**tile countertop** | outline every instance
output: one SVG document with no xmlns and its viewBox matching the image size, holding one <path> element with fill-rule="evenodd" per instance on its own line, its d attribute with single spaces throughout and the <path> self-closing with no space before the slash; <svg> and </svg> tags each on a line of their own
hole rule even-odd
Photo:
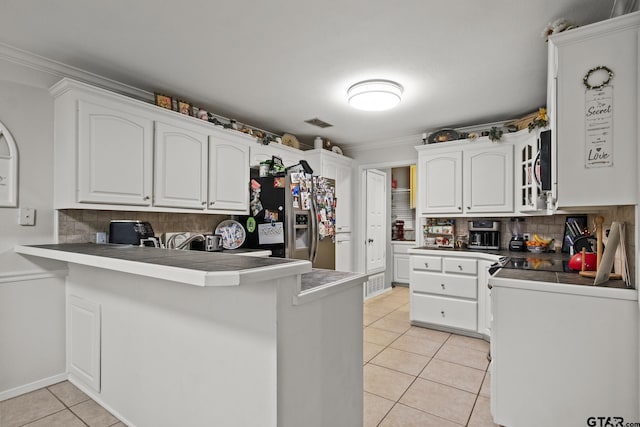
<svg viewBox="0 0 640 427">
<path fill-rule="evenodd" d="M 511 281 L 538 282 L 552 284 L 587 286 L 593 288 L 606 288 L 630 291 L 637 295 L 636 289 L 627 288 L 622 280 L 612 280 L 597 286 L 593 285 L 593 279 L 580 276 L 577 272 L 547 271 L 543 269 L 522 269 L 505 267 L 500 269 L 492 278 Z M 410 253 L 418 254 L 422 253 L 441 254 L 453 254 L 457 256 L 482 258 L 497 261 L 499 257 L 522 258 L 531 262 L 532 259 L 539 260 L 547 260 L 558 262 L 568 261 L 571 256 L 565 253 L 546 253 L 536 254 L 529 252 L 517 252 L 505 250 L 470 250 L 466 248 L 440 248 L 424 246 L 410 249 Z"/>
<path fill-rule="evenodd" d="M 246 281 L 272 280 L 281 277 L 307 273 L 311 271 L 310 261 L 264 257 L 240 256 L 226 253 L 171 250 L 157 248 L 128 245 L 100 244 L 83 243 L 81 244 L 56 244 L 25 246 L 16 246 L 15 251 L 20 254 L 36 256 L 66 262 L 179 282 L 197 286 L 234 286 Z"/>
</svg>

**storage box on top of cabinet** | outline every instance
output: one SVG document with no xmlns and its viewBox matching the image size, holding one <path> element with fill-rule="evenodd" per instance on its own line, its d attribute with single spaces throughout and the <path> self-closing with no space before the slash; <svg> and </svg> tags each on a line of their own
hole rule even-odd
<svg viewBox="0 0 640 427">
<path fill-rule="evenodd" d="M 557 207 L 635 204 L 637 200 L 638 88 L 638 29 L 640 25 L 640 11 L 558 34 L 549 39 L 548 103 L 552 130 L 552 142 L 557 150 Z"/>
<path fill-rule="evenodd" d="M 121 95 L 68 79 L 63 79 L 49 90 L 55 98 L 54 175 L 54 208 L 187 212 L 222 213 L 248 213 L 249 143 L 255 138 L 217 127 L 212 124 Z"/>
</svg>

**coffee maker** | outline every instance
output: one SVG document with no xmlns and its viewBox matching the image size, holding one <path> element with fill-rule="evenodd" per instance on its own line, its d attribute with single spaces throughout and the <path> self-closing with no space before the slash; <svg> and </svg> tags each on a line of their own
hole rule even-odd
<svg viewBox="0 0 640 427">
<path fill-rule="evenodd" d="M 509 251 L 527 251 L 526 239 L 525 238 L 522 229 L 522 223 L 524 222 L 524 218 L 514 217 L 516 218 L 511 218 L 510 224 L 511 238 L 509 244 Z"/>
<path fill-rule="evenodd" d="M 468 248 L 473 249 L 479 249 L 500 250 L 500 221 L 486 220 L 475 220 L 473 221 L 468 221 L 469 237 Z"/>
</svg>

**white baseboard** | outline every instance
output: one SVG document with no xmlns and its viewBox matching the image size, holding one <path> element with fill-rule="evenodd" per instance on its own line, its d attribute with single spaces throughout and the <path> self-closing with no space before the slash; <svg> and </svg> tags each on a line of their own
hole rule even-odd
<svg viewBox="0 0 640 427">
<path fill-rule="evenodd" d="M 4 391 L 0 392 L 0 401 L 2 401 L 45 387 L 67 380 L 68 376 L 67 373 L 61 373 L 56 375 L 46 378 L 27 384 Z"/>
<path fill-rule="evenodd" d="M 104 402 L 99 394 L 96 394 L 95 390 L 88 386 L 84 383 L 76 378 L 72 375 L 69 375 L 68 381 L 74 385 L 79 389 L 86 394 L 97 403 L 108 411 L 114 416 L 129 427 L 136 427 L 132 422 L 128 420 L 124 417 L 117 411 L 109 405 Z"/>
</svg>

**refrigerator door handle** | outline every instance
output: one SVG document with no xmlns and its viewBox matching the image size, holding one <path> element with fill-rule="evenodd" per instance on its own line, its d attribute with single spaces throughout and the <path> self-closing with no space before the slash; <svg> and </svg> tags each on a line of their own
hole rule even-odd
<svg viewBox="0 0 640 427">
<path fill-rule="evenodd" d="M 318 239 L 319 241 L 318 227 L 317 208 L 316 204 L 315 197 L 311 200 L 310 208 L 310 216 L 311 216 L 310 220 L 311 224 L 310 231 L 311 235 L 310 238 L 311 242 L 310 255 L 310 261 L 315 263 L 316 259 L 318 250 Z"/>
</svg>

